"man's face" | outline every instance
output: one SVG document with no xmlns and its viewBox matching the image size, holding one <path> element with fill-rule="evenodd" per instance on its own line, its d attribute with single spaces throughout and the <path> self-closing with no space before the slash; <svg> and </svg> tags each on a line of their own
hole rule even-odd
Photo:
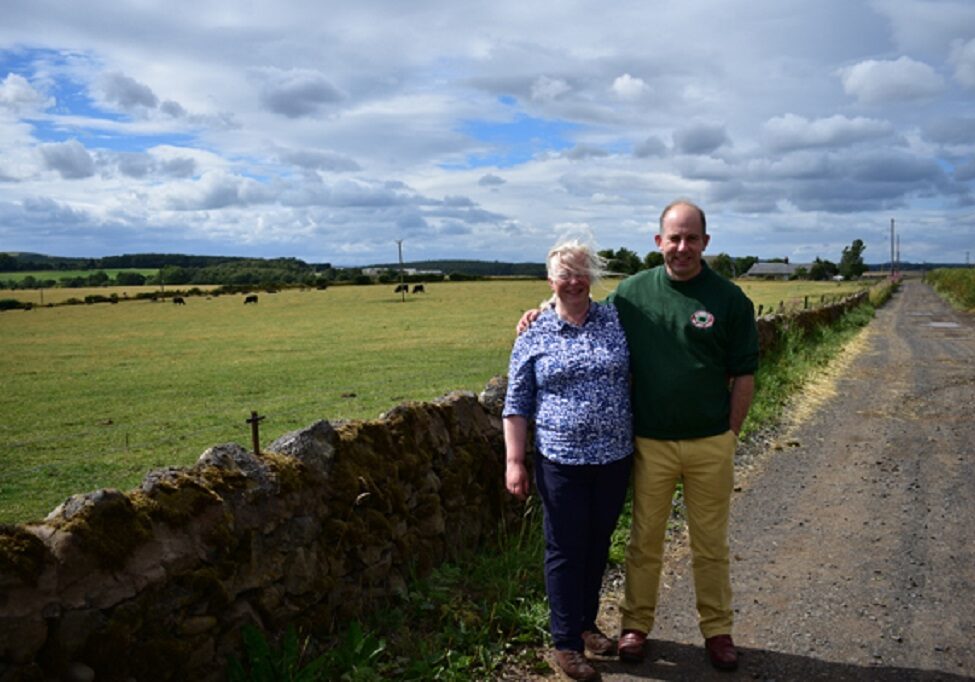
<svg viewBox="0 0 975 682">
<path fill-rule="evenodd" d="M 655 235 L 655 243 L 662 253 L 667 274 L 672 279 L 681 281 L 690 279 L 699 274 L 702 268 L 702 254 L 708 244 L 709 236 L 704 235 L 698 212 L 690 206 L 679 204 L 669 209 L 662 222 L 662 231 Z"/>
</svg>

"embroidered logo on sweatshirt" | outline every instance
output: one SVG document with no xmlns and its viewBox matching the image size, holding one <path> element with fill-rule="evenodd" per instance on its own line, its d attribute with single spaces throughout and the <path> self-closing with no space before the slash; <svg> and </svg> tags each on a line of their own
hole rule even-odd
<svg viewBox="0 0 975 682">
<path fill-rule="evenodd" d="M 713 326 L 715 320 L 714 315 L 705 310 L 700 310 L 693 313 L 690 320 L 692 325 L 700 329 L 707 329 Z"/>
</svg>

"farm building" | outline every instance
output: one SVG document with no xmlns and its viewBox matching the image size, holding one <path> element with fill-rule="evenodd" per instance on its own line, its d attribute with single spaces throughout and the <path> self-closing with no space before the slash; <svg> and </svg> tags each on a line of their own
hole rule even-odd
<svg viewBox="0 0 975 682">
<path fill-rule="evenodd" d="M 786 280 L 793 276 L 799 268 L 803 268 L 808 271 L 809 267 L 808 265 L 777 262 L 757 262 L 742 276 L 750 278 L 777 279 Z"/>
</svg>

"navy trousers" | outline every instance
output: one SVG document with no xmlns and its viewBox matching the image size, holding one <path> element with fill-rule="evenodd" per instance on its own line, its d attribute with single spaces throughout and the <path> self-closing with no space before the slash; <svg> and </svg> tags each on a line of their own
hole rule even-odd
<svg viewBox="0 0 975 682">
<path fill-rule="evenodd" d="M 594 629 L 599 604 L 599 596 L 611 538 L 624 502 L 632 463 L 632 455 L 608 464 L 592 465 L 566 465 L 553 462 L 538 454 L 534 459 L 536 484 L 544 511 L 545 561 L 545 579 L 550 608 L 550 629 L 556 649 L 583 651 L 582 632 Z"/>
</svg>

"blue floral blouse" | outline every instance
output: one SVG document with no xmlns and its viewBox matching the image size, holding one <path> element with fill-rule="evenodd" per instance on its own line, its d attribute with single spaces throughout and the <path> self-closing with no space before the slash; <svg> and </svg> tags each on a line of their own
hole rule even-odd
<svg viewBox="0 0 975 682">
<path fill-rule="evenodd" d="M 534 422 L 536 448 L 548 459 L 561 464 L 603 464 L 618 460 L 632 453 L 633 439 L 629 378 L 629 354 L 625 337 L 614 306 L 592 302 L 586 321 L 580 326 L 561 320 L 553 308 L 546 308 L 529 329 L 516 338 L 509 365 L 508 384 L 503 416 L 522 416 Z"/>
</svg>

